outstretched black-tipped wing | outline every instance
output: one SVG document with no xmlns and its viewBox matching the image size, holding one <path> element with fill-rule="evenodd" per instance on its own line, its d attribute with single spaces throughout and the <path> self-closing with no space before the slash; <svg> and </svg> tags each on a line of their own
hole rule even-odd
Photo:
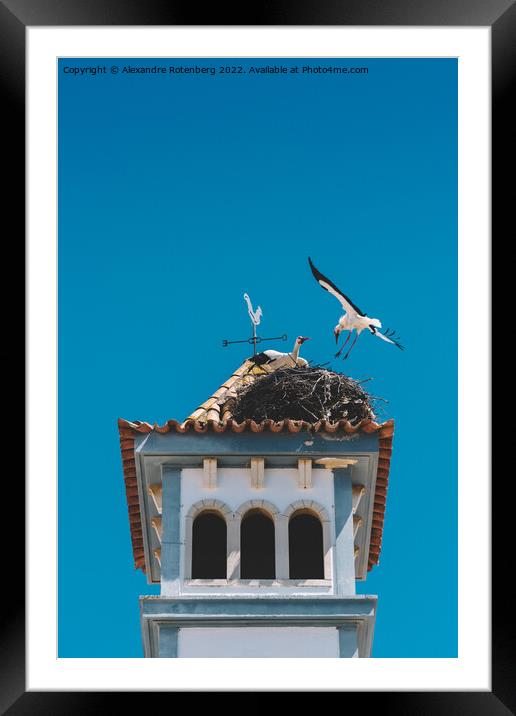
<svg viewBox="0 0 516 716">
<path fill-rule="evenodd" d="M 361 316 L 361 317 L 366 315 L 331 281 L 318 271 L 312 262 L 310 257 L 308 257 L 309 264 L 313 275 L 319 285 L 337 298 L 347 313 L 353 315 Z"/>
<path fill-rule="evenodd" d="M 394 330 L 387 329 L 383 332 L 380 331 L 371 324 L 369 327 L 371 333 L 381 339 L 392 344 L 396 345 L 399 349 L 404 350 L 404 348 L 399 342 Z"/>
</svg>

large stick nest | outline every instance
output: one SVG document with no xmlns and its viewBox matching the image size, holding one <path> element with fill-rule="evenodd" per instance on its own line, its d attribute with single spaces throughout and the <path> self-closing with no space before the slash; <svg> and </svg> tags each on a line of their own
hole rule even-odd
<svg viewBox="0 0 516 716">
<path fill-rule="evenodd" d="M 227 400 L 222 412 L 229 409 L 237 423 L 249 418 L 258 422 L 269 419 L 276 421 L 287 419 L 298 420 L 314 423 L 323 420 L 335 422 L 343 418 L 355 424 L 365 418 L 375 419 L 371 403 L 376 399 L 364 391 L 359 382 L 339 373 L 319 367 L 289 367 L 278 369 L 266 375 L 257 377 L 252 383 L 243 385 L 237 392 L 236 396 Z"/>
</svg>

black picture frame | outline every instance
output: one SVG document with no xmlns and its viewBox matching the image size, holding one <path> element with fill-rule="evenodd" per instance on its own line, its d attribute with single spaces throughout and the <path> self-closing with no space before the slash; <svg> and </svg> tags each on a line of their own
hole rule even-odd
<svg viewBox="0 0 516 716">
<path fill-rule="evenodd" d="M 511 99 L 511 85 L 516 85 L 516 5 L 514 0 L 486 0 L 482 2 L 421 0 L 320 0 L 309 3 L 296 3 L 283 0 L 270 3 L 243 4 L 236 11 L 214 3 L 210 9 L 198 9 L 195 4 L 162 0 L 24 0 L 0 0 L 0 75 L 6 144 L 13 157 L 9 165 L 9 181 L 3 191 L 5 218 L 14 218 L 10 244 L 24 246 L 25 185 L 25 31 L 28 26 L 176 25 L 245 25 L 490 26 L 492 33 L 492 151 L 493 164 L 492 187 L 493 233 L 500 240 L 511 235 L 509 214 L 514 203 L 514 180 L 506 181 L 506 177 L 514 176 L 515 152 L 513 139 L 516 116 Z M 493 716 L 516 712 L 514 681 L 514 625 L 511 621 L 501 577 L 507 563 L 503 558 L 506 548 L 501 525 L 511 523 L 512 502 L 494 479 L 493 484 L 493 549 L 492 692 L 387 692 L 347 693 L 346 697 L 375 699 L 384 711 L 402 714 L 489 714 Z M 25 692 L 25 614 L 23 585 L 19 579 L 14 584 L 8 583 L 9 607 L 3 611 L 0 680 L 0 709 L 3 714 L 68 714 L 101 713 L 112 704 L 112 693 L 76 692 Z M 10 481 L 11 504 L 23 505 L 21 481 Z M 17 555 L 23 554 L 20 529 L 17 524 Z"/>
</svg>

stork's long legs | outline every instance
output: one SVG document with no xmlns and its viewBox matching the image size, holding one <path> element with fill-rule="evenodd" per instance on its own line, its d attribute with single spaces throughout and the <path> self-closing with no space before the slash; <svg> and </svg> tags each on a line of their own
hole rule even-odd
<svg viewBox="0 0 516 716">
<path fill-rule="evenodd" d="M 351 352 L 351 351 L 355 344 L 358 338 L 359 333 L 357 332 L 355 336 L 354 340 L 352 344 L 344 358 L 345 361 L 349 356 Z"/>
<path fill-rule="evenodd" d="M 348 332 L 347 338 L 339 350 L 335 355 L 336 358 L 340 357 L 341 354 L 344 348 L 349 340 L 351 336 L 351 332 Z"/>
</svg>

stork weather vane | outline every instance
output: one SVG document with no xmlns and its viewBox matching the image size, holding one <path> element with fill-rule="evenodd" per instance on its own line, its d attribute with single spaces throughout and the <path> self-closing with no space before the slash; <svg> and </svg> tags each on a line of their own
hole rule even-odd
<svg viewBox="0 0 516 716">
<path fill-rule="evenodd" d="M 264 338 L 257 335 L 256 329 L 260 322 L 263 313 L 260 306 L 257 307 L 256 312 L 253 308 L 250 298 L 246 292 L 243 296 L 248 306 L 248 313 L 251 319 L 253 330 L 253 334 L 250 338 L 242 340 L 228 340 L 224 339 L 221 346 L 226 347 L 231 344 L 240 343 L 248 343 L 253 345 L 253 355 L 256 355 L 256 345 L 264 341 L 279 340 L 285 341 L 289 337 L 285 334 L 278 337 Z"/>
</svg>

